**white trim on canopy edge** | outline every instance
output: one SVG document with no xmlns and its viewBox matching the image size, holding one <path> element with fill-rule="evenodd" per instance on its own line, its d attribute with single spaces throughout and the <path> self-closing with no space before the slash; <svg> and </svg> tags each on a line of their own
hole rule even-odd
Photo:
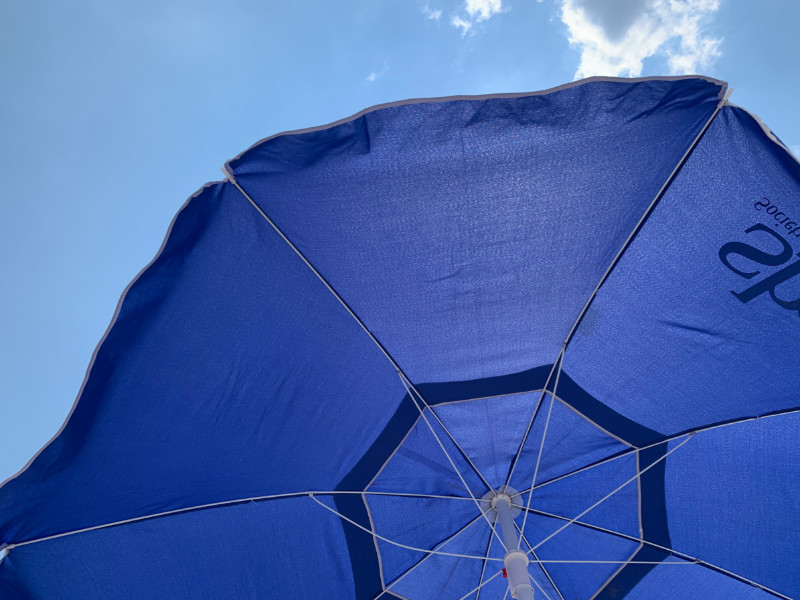
<svg viewBox="0 0 800 600">
<path fill-rule="evenodd" d="M 225 163 L 226 169 L 230 163 L 239 159 L 248 152 L 259 146 L 276 138 L 322 131 L 350 122 L 370 113 L 385 109 L 417 104 L 440 103 L 456 101 L 480 101 L 496 99 L 508 99 L 544 96 L 564 90 L 598 82 L 622 83 L 631 84 L 642 83 L 650 81 L 670 81 L 701 80 L 720 86 L 719 98 L 722 99 L 728 88 L 728 82 L 706 76 L 693 74 L 676 76 L 654 76 L 633 78 L 602 76 L 595 76 L 563 84 L 540 91 L 475 95 L 457 95 L 438 97 L 416 98 L 379 104 L 364 109 L 352 115 L 327 124 L 285 131 L 268 136 L 257 141 L 236 156 Z"/>
</svg>

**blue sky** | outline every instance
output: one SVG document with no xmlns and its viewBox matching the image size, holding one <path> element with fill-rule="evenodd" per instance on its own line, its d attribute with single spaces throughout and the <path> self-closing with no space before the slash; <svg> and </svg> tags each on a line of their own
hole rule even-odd
<svg viewBox="0 0 800 600">
<path fill-rule="evenodd" d="M 0 76 L 4 86 L 0 101 L 0 250 L 3 286 L 0 292 L 0 481 L 13 474 L 58 430 L 73 404 L 94 348 L 107 327 L 123 288 L 156 253 L 174 213 L 203 182 L 220 179 L 220 165 L 260 138 L 289 129 L 314 126 L 342 118 L 374 104 L 408 98 L 541 90 L 590 75 L 636 76 L 701 73 L 729 81 L 735 91 L 730 101 L 756 112 L 795 153 L 800 155 L 800 120 L 797 115 L 800 3 L 791 1 L 695 0 L 382 0 L 265 2 L 77 0 L 67 3 L 35 0 L 0 5 Z"/>
</svg>

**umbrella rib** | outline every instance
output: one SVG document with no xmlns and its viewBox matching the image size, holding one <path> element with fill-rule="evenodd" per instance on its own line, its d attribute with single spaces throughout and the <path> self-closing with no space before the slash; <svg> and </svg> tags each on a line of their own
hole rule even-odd
<svg viewBox="0 0 800 600">
<path fill-rule="evenodd" d="M 399 365 L 387 350 L 361 319 L 343 298 L 300 250 L 255 201 L 250 196 L 237 181 L 234 175 L 225 168 L 221 168 L 227 179 L 245 198 L 267 222 L 284 241 L 298 256 L 304 263 L 338 301 L 358 324 L 392 365 L 403 380 L 405 380 L 426 407 L 430 407 Z M 440 422 L 441 426 L 459 450 L 463 453 L 460 447 L 447 428 Z M 490 490 L 491 488 L 482 475 L 465 455 L 467 461 L 487 486 Z M 439 420 L 435 412 L 431 409 L 434 415 Z"/>
<path fill-rule="evenodd" d="M 442 552 L 437 550 L 425 549 L 403 544 L 382 536 L 360 524 L 318 500 L 312 492 L 308 495 L 312 500 L 330 512 L 336 515 L 341 519 L 376 538 L 395 546 L 405 549 L 428 554 L 428 553 L 459 558 L 465 558 L 484 561 L 484 557 L 472 555 L 453 553 Z M 487 560 L 493 560 L 502 562 L 502 559 L 494 559 L 490 558 Z M 479 518 L 475 516 L 475 521 Z"/>
<path fill-rule="evenodd" d="M 635 453 L 638 449 L 634 448 L 622 451 L 612 456 L 599 460 L 596 462 L 574 470 L 562 475 L 552 478 L 537 485 L 532 489 L 538 489 L 600 466 L 621 458 L 629 456 Z M 664 440 L 653 445 L 642 448 L 644 449 L 665 443 L 671 440 Z M 519 496 L 529 492 L 531 488 L 519 492 Z"/>
<path fill-rule="evenodd" d="M 14 548 L 83 533 L 156 519 L 191 512 L 231 506 L 252 502 L 297 498 L 308 496 L 312 492 L 292 492 L 286 493 L 237 499 L 188 507 L 141 516 L 69 531 L 15 543 L 9 544 L 4 547 L 9 550 Z M 321 494 L 332 493 L 330 492 L 316 492 Z"/>
<path fill-rule="evenodd" d="M 562 354 L 566 349 L 601 287 L 606 281 L 616 266 L 662 198 L 684 164 L 704 135 L 729 98 L 733 90 L 729 88 L 722 97 L 713 112 L 671 172 L 640 219 L 623 244 L 611 262 L 595 288 L 590 295 L 575 321 L 564 342 L 562 349 Z"/>
<path fill-rule="evenodd" d="M 541 441 L 531 485 L 531 489 L 527 499 L 526 508 L 529 508 L 531 501 L 539 468 L 551 416 L 561 372 L 560 366 L 557 371 L 550 403 L 544 428 L 542 435 Z M 528 514 L 526 509 L 523 518 L 522 530 L 524 530 Z M 522 538 L 520 537 L 518 541 L 518 550 L 521 546 Z M 559 366 L 561 363 L 561 359 L 559 359 Z"/>
<path fill-rule="evenodd" d="M 396 370 L 401 371 L 400 367 L 389 353 L 347 303 L 341 296 L 313 265 L 309 260 L 299 249 L 283 232 L 276 224 L 239 184 L 232 172 L 223 167 L 222 171 L 226 178 L 245 198 L 267 222 L 284 241 L 298 256 L 339 302 L 370 338 L 394 367 Z"/>
<path fill-rule="evenodd" d="M 453 400 L 442 401 L 436 403 L 436 406 L 446 406 L 466 402 L 488 400 L 498 398 L 505 398 L 527 394 L 541 392 L 542 388 L 538 387 L 534 389 L 528 389 L 517 391 L 475 397 L 461 398 Z"/>
<path fill-rule="evenodd" d="M 375 473 L 365 487 L 363 491 L 367 491 L 378 479 L 395 456 L 404 445 L 406 441 L 411 435 L 416 428 L 421 418 L 419 414 L 408 429 L 401 440 L 394 448 L 389 456 L 384 460 L 379 469 L 377 469 Z"/>
<path fill-rule="evenodd" d="M 5 545 L 3 549 L 10 550 L 14 548 L 77 534 L 146 521 L 191 512 L 239 505 L 244 503 L 307 497 L 313 495 L 369 495 L 416 498 L 450 499 L 455 500 L 472 501 L 468 497 L 436 495 L 417 493 L 371 492 L 335 490 L 333 491 L 311 491 L 293 492 L 236 499 L 188 507 L 140 516 L 127 519 L 64 532 L 48 536 Z"/>
<path fill-rule="evenodd" d="M 381 585 L 381 589 L 385 589 L 385 585 L 383 559 L 378 541 L 375 535 L 376 528 L 371 509 L 366 496 L 363 492 L 360 495 L 369 523 L 369 527 L 372 532 L 372 539 L 378 565 L 378 573 Z"/>
<path fill-rule="evenodd" d="M 641 476 L 636 481 L 637 493 L 637 517 L 638 533 L 640 540 L 636 548 L 629 557 L 627 562 L 614 571 L 595 592 L 589 600 L 595 600 L 600 593 L 619 575 L 629 562 L 633 560 L 643 547 L 644 532 L 642 522 L 642 497 L 641 493 L 642 483 Z M 637 449 L 635 456 L 635 469 L 637 473 L 640 472 L 641 456 Z"/>
<path fill-rule="evenodd" d="M 392 492 L 369 491 L 343 491 L 323 492 L 312 492 L 319 495 L 350 494 L 384 496 L 420 498 L 442 499 L 455 500 L 472 501 L 471 497 L 443 495 L 416 493 Z"/>
<path fill-rule="evenodd" d="M 490 522 L 479 502 L 475 497 L 462 475 L 459 471 L 425 414 L 424 409 L 420 408 L 413 396 L 411 389 L 414 389 L 410 382 L 407 382 L 404 375 L 398 371 L 401 381 L 414 402 L 414 403 L 422 418 L 428 426 L 437 443 L 442 450 L 451 466 L 483 517 L 486 521 L 490 528 L 493 536 L 497 537 L 504 549 L 508 550 L 499 534 L 497 532 L 494 524 Z M 489 490 L 491 487 L 487 485 Z"/>
<path fill-rule="evenodd" d="M 765 592 L 773 595 L 784 600 L 793 600 L 792 598 L 779 592 L 733 572 L 708 562 L 701 559 L 695 559 L 697 565 L 727 576 L 733 579 L 757 588 Z"/>
<path fill-rule="evenodd" d="M 575 520 L 573 524 L 583 527 L 605 533 L 628 540 L 651 546 L 670 553 L 681 554 L 669 548 L 637 537 L 583 521 Z M 537 509 L 527 509 L 530 513 L 541 516 L 557 519 L 564 521 L 571 521 L 569 517 Z M 516 505 L 511 506 L 525 510 L 525 506 Z M 688 557 L 688 555 L 681 555 L 680 558 Z"/>
<path fill-rule="evenodd" d="M 509 486 L 518 461 L 537 415 L 551 379 L 556 369 L 560 372 L 561 368 L 561 363 L 565 347 L 562 347 L 561 352 L 552 366 L 544 385 L 531 418 L 510 467 L 505 486 Z"/>
<path fill-rule="evenodd" d="M 644 469 L 638 472 L 632 477 L 616 488 L 611 492 L 570 520 L 554 532 L 533 546 L 532 550 L 538 548 L 551 539 L 570 525 L 611 497 L 630 483 L 638 478 L 650 469 L 667 458 L 671 454 L 680 448 L 690 440 L 696 434 L 688 434 L 684 440 L 674 448 L 670 450 L 654 461 Z"/>
<path fill-rule="evenodd" d="M 684 435 L 698 433 L 725 427 L 757 420 L 777 417 L 800 413 L 800 407 L 792 407 L 794 408 L 784 409 L 761 415 L 745 417 L 717 423 L 681 432 L 673 435 L 657 443 L 662 443 L 666 441 L 671 441 Z M 650 444 L 652 445 L 640 448 L 641 450 L 651 447 L 656 444 Z"/>
<path fill-rule="evenodd" d="M 391 592 L 391 589 L 407 576 L 409 575 L 431 557 L 436 554 L 432 551 L 426 551 L 427 555 L 403 573 L 389 585 L 385 587 L 383 591 L 372 600 L 377 600 L 387 593 Z M 480 519 L 476 516 L 460 529 L 444 540 L 434 548 L 440 549 L 467 530 L 470 527 Z"/>
<path fill-rule="evenodd" d="M 636 485 L 637 489 L 637 520 L 639 537 L 644 539 L 643 514 L 642 489 L 642 480 L 639 478 Z M 641 471 L 641 454 L 638 450 L 635 454 L 635 469 L 637 473 Z"/>
<path fill-rule="evenodd" d="M 588 600 L 595 600 L 600 593 L 613 581 L 626 566 L 630 564 L 648 564 L 649 561 L 641 562 L 634 562 L 633 559 L 641 550 L 644 545 L 641 541 L 625 562 L 620 565 L 600 586 Z M 676 563 L 674 562 L 666 563 L 662 561 L 656 564 L 692 564 L 690 563 Z M 656 561 L 651 561 L 655 563 Z"/>
</svg>

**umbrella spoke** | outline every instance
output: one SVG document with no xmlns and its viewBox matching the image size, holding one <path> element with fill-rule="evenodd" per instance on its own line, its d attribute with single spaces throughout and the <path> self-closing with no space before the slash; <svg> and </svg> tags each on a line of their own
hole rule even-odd
<svg viewBox="0 0 800 600">
<path fill-rule="evenodd" d="M 466 600 L 473 594 L 477 592 L 493 580 L 500 576 L 503 571 L 499 570 L 493 575 L 481 583 L 459 599 L 460 600 Z M 492 560 L 491 558 L 487 560 Z M 499 560 L 503 559 L 496 559 Z"/>
<path fill-rule="evenodd" d="M 405 377 L 404 372 L 391 355 L 348 304 L 300 250 L 241 186 L 235 178 L 233 172 L 226 166 L 221 169 L 226 178 L 245 198 L 267 222 L 281 238 L 297 255 L 303 262 L 322 283 L 357 323 L 401 376 Z"/>
<path fill-rule="evenodd" d="M 545 597 L 546 600 L 551 600 L 551 599 L 535 578 L 531 576 L 530 578 L 536 586 L 541 592 Z M 543 568 L 540 563 L 540 566 L 543 570 Z"/>
<path fill-rule="evenodd" d="M 574 470 L 541 483 L 532 488 L 529 488 L 520 492 L 521 495 L 533 490 L 541 488 L 551 484 L 595 468 L 606 464 L 615 460 L 629 456 L 640 450 L 649 448 L 672 441 L 672 438 L 668 440 L 664 440 L 652 445 L 641 448 L 633 448 L 626 450 L 614 455 L 597 461 L 591 464 Z"/>
<path fill-rule="evenodd" d="M 680 554 L 669 548 L 634 536 L 603 527 L 583 521 L 578 520 L 574 520 L 573 524 L 582 527 L 609 534 L 618 537 L 642 544 L 648 545 L 661 550 L 678 555 Z M 551 518 L 558 519 L 564 521 L 572 521 L 569 517 L 536 509 L 527 509 L 530 513 Z M 515 505 L 514 506 L 525 510 L 525 506 Z M 683 554 L 678 557 L 683 557 Z"/>
<path fill-rule="evenodd" d="M 684 440 L 674 448 L 670 450 L 632 477 L 619 486 L 588 508 L 572 519 L 571 519 L 561 527 L 539 542 L 531 549 L 534 550 L 542 545 L 551 539 L 570 525 L 611 497 L 633 481 L 638 479 L 641 475 L 665 459 L 671 454 L 680 448 L 690 440 L 696 434 L 688 434 Z"/>
<path fill-rule="evenodd" d="M 469 497 L 441 495 L 418 493 L 388 492 L 364 491 L 334 491 L 332 492 L 314 492 L 315 494 L 322 495 L 348 494 L 359 495 L 389 496 L 398 497 L 419 498 L 442 499 L 468 501 L 473 499 Z"/>
<path fill-rule="evenodd" d="M 548 375 L 535 408 L 519 446 L 511 464 L 505 486 L 509 487 L 516 466 L 541 405 L 552 377 L 557 367 L 560 373 L 560 367 L 563 356 L 564 348 L 562 348 Z"/>
<path fill-rule="evenodd" d="M 535 486 L 546 437 L 549 425 L 558 384 L 561 370 L 562 357 L 558 362 L 559 367 L 556 373 L 556 377 L 552 393 L 550 396 L 551 399 L 543 432 L 534 472 L 531 483 L 531 489 L 528 495 L 526 508 L 529 508 Z M 522 530 L 524 531 L 528 513 L 526 509 L 523 519 Z M 518 544 L 518 549 L 520 549 L 522 538 L 520 537 Z"/>
<path fill-rule="evenodd" d="M 451 466 L 481 514 L 491 529 L 493 536 L 497 537 L 504 549 L 508 550 L 499 534 L 498 534 L 494 525 L 487 517 L 483 508 L 475 497 L 450 455 L 428 419 L 423 408 L 418 405 L 412 393 L 413 387 L 408 387 L 411 385 L 402 373 L 398 371 L 401 381 L 414 402 L 415 405 L 420 413 L 421 417 L 425 422 L 430 430 L 436 441 L 442 450 Z M 492 489 L 490 485 L 486 484 L 488 489 Z"/>
<path fill-rule="evenodd" d="M 427 408 L 459 452 L 474 472 L 481 480 L 488 490 L 491 486 L 463 449 L 432 407 L 427 402 L 403 373 L 398 370 L 398 374 L 407 392 L 414 402 L 415 406 L 423 417 L 423 410 Z M 413 396 L 417 397 L 423 406 L 422 411 Z M 431 431 L 435 437 L 436 435 L 432 427 Z"/>
<path fill-rule="evenodd" d="M 409 575 L 431 557 L 439 553 L 440 552 L 436 552 L 464 532 L 479 520 L 479 516 L 474 518 L 453 534 L 444 540 L 433 550 L 429 551 L 423 558 L 402 574 L 389 585 L 377 596 L 372 600 L 377 600 L 387 593 L 402 580 Z M 484 569 L 486 563 L 484 560 Z M 490 536 L 490 544 L 492 538 Z"/>
<path fill-rule="evenodd" d="M 688 564 L 693 564 L 707 568 L 728 576 L 781 598 L 788 600 L 792 599 L 761 584 L 701 559 L 674 549 L 650 541 L 596 525 L 577 520 L 572 520 L 565 516 L 534 509 L 528 509 L 531 513 L 567 521 L 571 521 L 576 525 L 602 532 L 661 550 L 685 562 L 643 561 L 624 561 L 623 565 L 632 564 L 667 564 L 671 565 Z M 548 560 L 536 562 L 545 563 L 580 563 L 585 561 Z M 514 505 L 518 508 L 525 509 L 519 505 Z M 593 562 L 608 562 L 606 561 L 589 561 Z"/>
<path fill-rule="evenodd" d="M 550 575 L 533 549 L 532 551 L 531 545 L 524 534 L 522 529 L 515 522 L 514 524 L 518 531 L 521 539 L 524 539 L 525 543 L 534 559 L 534 562 L 536 562 L 556 592 L 559 596 L 561 600 L 565 600 L 563 595 L 558 588 Z M 548 595 L 542 590 L 546 597 Z M 535 578 L 533 583 L 536 583 Z"/>
<path fill-rule="evenodd" d="M 477 560 L 492 560 L 502 562 L 502 559 L 498 559 L 486 558 L 482 556 L 443 552 L 437 550 L 425 549 L 403 544 L 392 540 L 378 534 L 374 531 L 365 527 L 339 512 L 317 499 L 312 492 L 308 495 L 312 500 L 330 512 L 336 515 L 343 520 L 378 539 L 395 546 L 406 549 L 427 554 L 427 553 L 460 558 L 465 558 Z M 473 522 L 479 520 L 476 516 Z"/>
<path fill-rule="evenodd" d="M 800 407 L 795 407 L 761 415 L 744 417 L 737 419 L 716 423 L 693 429 L 677 433 L 654 444 L 638 448 L 643 450 L 658 444 L 674 440 L 686 435 L 689 435 L 721 428 L 750 422 L 758 420 L 790 415 L 800 413 Z"/>
<path fill-rule="evenodd" d="M 490 536 L 489 541 L 487 547 L 486 555 L 486 559 L 483 564 L 479 580 L 480 585 L 483 581 L 485 574 L 486 567 L 488 563 L 488 559 L 490 555 L 493 539 L 494 541 L 494 536 Z M 479 600 L 481 590 L 479 585 L 479 588 L 476 594 L 476 600 Z"/>
<path fill-rule="evenodd" d="M 599 460 L 591 464 L 579 468 L 541 483 L 518 493 L 519 496 L 528 493 L 531 489 L 535 490 L 579 474 L 622 458 L 629 456 L 638 452 L 659 446 L 684 437 L 694 435 L 707 429 L 692 430 L 694 431 L 685 432 L 672 436 L 645 446 L 630 448 L 608 457 Z"/>
</svg>

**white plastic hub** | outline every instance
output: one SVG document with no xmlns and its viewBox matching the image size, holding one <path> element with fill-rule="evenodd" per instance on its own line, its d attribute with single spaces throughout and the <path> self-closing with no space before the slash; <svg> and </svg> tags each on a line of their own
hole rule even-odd
<svg viewBox="0 0 800 600">
<path fill-rule="evenodd" d="M 508 502 L 510 506 L 510 511 L 513 518 L 516 518 L 522 511 L 521 505 L 523 502 L 522 495 L 513 488 L 509 486 L 502 486 L 498 491 L 490 490 L 481 498 L 480 503 L 482 508 L 493 521 L 497 519 L 496 506 L 498 499 L 505 498 Z"/>
</svg>

